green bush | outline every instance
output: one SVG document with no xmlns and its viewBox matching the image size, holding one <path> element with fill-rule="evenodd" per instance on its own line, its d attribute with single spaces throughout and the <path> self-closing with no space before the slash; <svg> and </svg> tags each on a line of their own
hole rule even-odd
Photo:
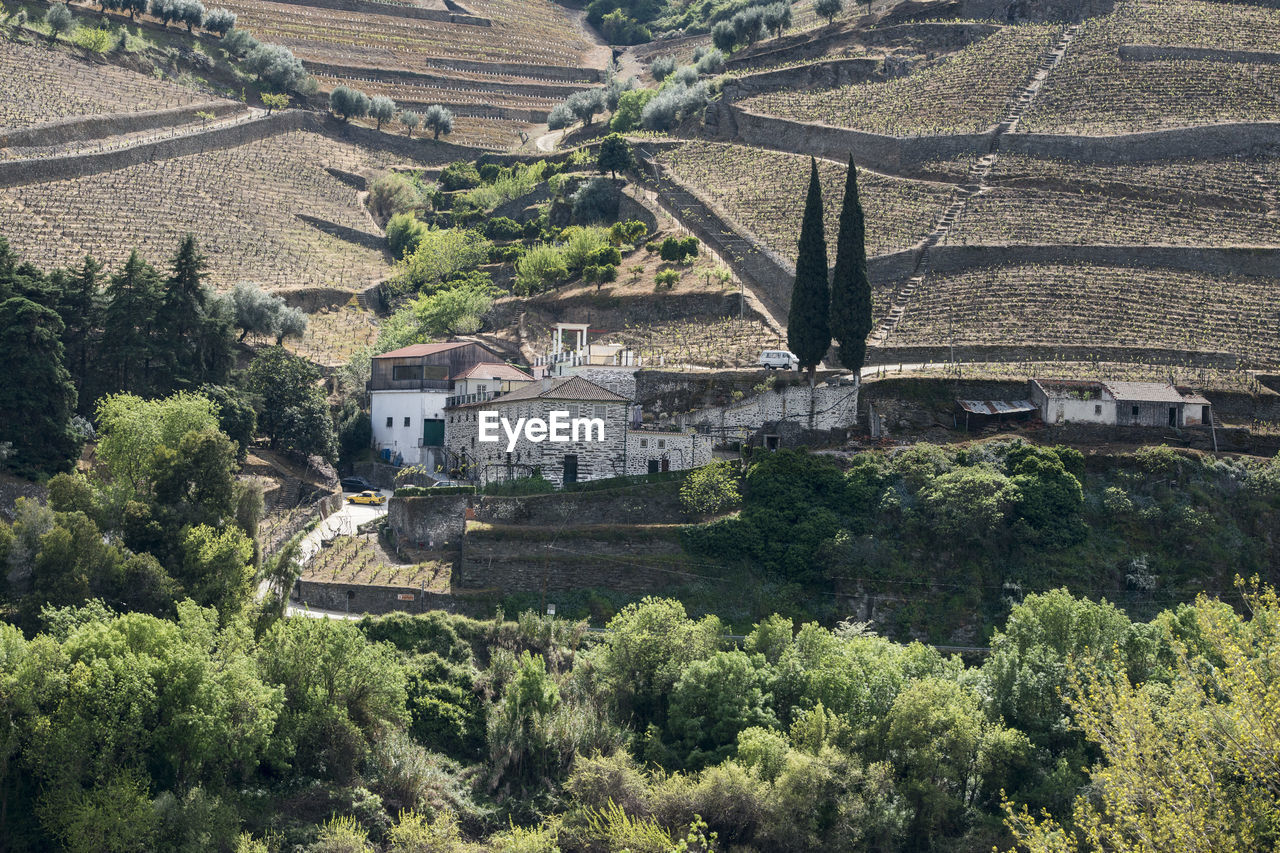
<svg viewBox="0 0 1280 853">
<path fill-rule="evenodd" d="M 475 165 L 469 162 L 456 162 L 446 167 L 441 173 L 439 180 L 441 187 L 447 191 L 453 191 L 469 189 L 479 186 L 482 182 L 480 174 Z"/>
<path fill-rule="evenodd" d="M 485 227 L 485 235 L 491 239 L 500 240 L 520 239 L 523 233 L 523 225 L 507 217 L 496 217 L 489 220 Z"/>
<path fill-rule="evenodd" d="M 437 487 L 411 486 L 401 487 L 394 490 L 393 496 L 405 498 L 418 497 L 427 497 L 462 494 L 476 495 L 476 487 L 472 485 L 459 485 L 461 486 Z"/>
</svg>

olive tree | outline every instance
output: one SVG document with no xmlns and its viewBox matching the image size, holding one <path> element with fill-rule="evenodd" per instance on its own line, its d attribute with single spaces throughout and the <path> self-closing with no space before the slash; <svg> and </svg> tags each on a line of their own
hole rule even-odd
<svg viewBox="0 0 1280 853">
<path fill-rule="evenodd" d="M 228 32 L 234 28 L 237 20 L 237 14 L 225 8 L 209 9 L 205 16 L 204 29 L 215 33 L 224 38 Z"/>
<path fill-rule="evenodd" d="M 399 118 L 400 123 L 405 126 L 407 135 L 411 138 L 414 130 L 422 124 L 423 116 L 416 112 L 407 110 L 400 113 Z"/>
<path fill-rule="evenodd" d="M 72 14 L 67 5 L 60 3 L 50 7 L 44 17 L 44 21 L 49 28 L 49 40 L 54 42 L 59 35 L 70 33 L 74 28 L 75 24 Z"/>
<path fill-rule="evenodd" d="M 452 132 L 454 125 L 454 114 L 447 108 L 440 105 L 431 105 L 424 113 L 422 118 L 423 128 L 433 131 L 433 138 L 438 140 L 442 134 L 447 135 Z"/>
<path fill-rule="evenodd" d="M 376 129 L 380 130 L 381 124 L 385 121 L 391 121 L 395 114 L 396 108 L 395 102 L 389 97 L 380 95 L 374 97 L 370 100 L 369 115 L 376 120 Z"/>
<path fill-rule="evenodd" d="M 346 86 L 337 86 L 330 95 L 330 108 L 335 114 L 339 115 L 344 123 L 351 119 L 365 116 L 369 114 L 371 107 L 371 102 L 367 95 L 359 91 Z"/>
</svg>

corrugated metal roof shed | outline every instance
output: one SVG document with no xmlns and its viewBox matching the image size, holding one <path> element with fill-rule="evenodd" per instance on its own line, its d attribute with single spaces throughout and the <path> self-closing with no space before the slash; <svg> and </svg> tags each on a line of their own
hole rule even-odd
<svg viewBox="0 0 1280 853">
<path fill-rule="evenodd" d="M 959 406 L 967 412 L 984 415 L 1006 415 L 1037 411 L 1037 406 L 1029 400 L 1009 401 L 992 401 L 958 400 Z"/>
</svg>

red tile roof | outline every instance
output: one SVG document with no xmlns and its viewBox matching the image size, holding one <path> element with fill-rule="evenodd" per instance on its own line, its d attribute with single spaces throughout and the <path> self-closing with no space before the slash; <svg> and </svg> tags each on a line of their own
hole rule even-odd
<svg viewBox="0 0 1280 853">
<path fill-rule="evenodd" d="M 481 362 L 474 365 L 453 377 L 454 380 L 470 378 L 480 378 L 519 381 L 534 381 L 532 376 L 508 364 L 492 362 Z"/>
<path fill-rule="evenodd" d="M 474 343 L 470 341 L 456 341 L 452 342 L 425 344 L 415 344 L 374 356 L 374 358 L 409 357 L 425 356 Z"/>
</svg>

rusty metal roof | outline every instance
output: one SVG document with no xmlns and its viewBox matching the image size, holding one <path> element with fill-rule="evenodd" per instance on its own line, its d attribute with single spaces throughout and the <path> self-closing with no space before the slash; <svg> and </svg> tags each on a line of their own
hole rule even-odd
<svg viewBox="0 0 1280 853">
<path fill-rule="evenodd" d="M 984 415 L 1005 415 L 1037 411 L 1038 407 L 1029 400 L 1007 401 L 993 401 L 957 400 L 958 404 L 967 412 Z"/>
</svg>

